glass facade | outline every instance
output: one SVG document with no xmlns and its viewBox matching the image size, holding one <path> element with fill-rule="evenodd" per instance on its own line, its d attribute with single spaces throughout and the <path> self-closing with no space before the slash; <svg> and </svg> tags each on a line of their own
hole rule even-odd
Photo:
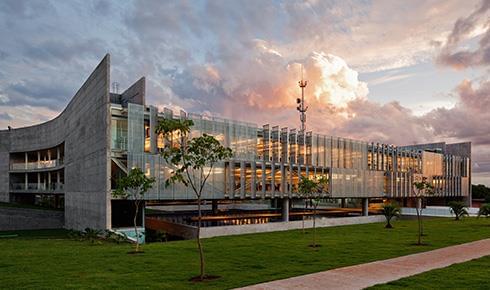
<svg viewBox="0 0 490 290">
<path fill-rule="evenodd" d="M 462 186 L 469 183 L 468 179 L 469 163 L 468 158 L 418 150 L 412 148 L 360 141 L 323 135 L 266 125 L 259 127 L 255 124 L 182 112 L 176 116 L 169 108 L 160 113 L 153 107 L 147 109 L 143 106 L 129 103 L 126 113 L 113 114 L 111 140 L 113 152 L 126 151 L 120 158 L 127 156 L 127 168 L 140 167 L 150 176 L 156 177 L 157 182 L 147 195 L 147 199 L 160 199 L 183 200 L 196 198 L 191 190 L 180 184 L 165 187 L 165 180 L 170 177 L 172 169 L 158 153 L 166 146 L 175 146 L 176 142 L 164 140 L 162 136 L 155 136 L 155 123 L 162 118 L 188 118 L 195 121 L 190 133 L 192 138 L 204 134 L 212 135 L 224 145 L 232 149 L 234 155 L 231 159 L 216 165 L 213 169 L 203 194 L 204 199 L 293 197 L 298 196 L 298 184 L 301 176 L 325 176 L 328 181 L 328 196 L 335 198 L 350 197 L 411 197 L 414 175 L 419 174 L 429 177 L 439 195 L 467 195 L 469 191 Z"/>
</svg>

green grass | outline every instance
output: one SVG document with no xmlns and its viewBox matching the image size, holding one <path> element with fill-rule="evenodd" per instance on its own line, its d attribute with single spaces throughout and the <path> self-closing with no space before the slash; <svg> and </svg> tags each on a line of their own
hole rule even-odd
<svg viewBox="0 0 490 290">
<path fill-rule="evenodd" d="M 378 285 L 368 288 L 372 290 L 393 289 L 432 289 L 436 288 L 441 289 L 489 289 L 490 287 L 489 275 L 490 263 L 490 256 L 485 256 L 485 257 L 473 260 L 468 262 L 452 265 L 448 267 L 431 271 L 405 278 L 385 284 Z"/>
<path fill-rule="evenodd" d="M 424 246 L 415 246 L 417 235 L 417 225 L 416 220 L 395 221 L 393 230 L 384 229 L 384 224 L 380 223 L 318 229 L 318 241 L 322 246 L 316 251 L 308 246 L 312 237 L 311 232 L 303 235 L 302 230 L 212 238 L 203 240 L 207 265 L 207 273 L 222 276 L 219 280 L 195 284 L 187 280 L 198 273 L 198 253 L 194 241 L 181 241 L 149 244 L 144 246 L 145 253 L 140 255 L 128 255 L 130 244 L 109 244 L 93 245 L 87 242 L 74 241 L 65 238 L 66 232 L 51 231 L 40 238 L 36 238 L 41 232 L 20 232 L 21 237 L 10 239 L 0 239 L 0 288 L 34 288 L 38 289 L 55 288 L 148 288 L 182 289 L 197 288 L 220 289 L 237 287 L 351 265 L 395 257 L 490 237 L 490 220 L 469 218 L 459 222 L 448 219 L 438 219 L 424 220 L 425 231 L 428 235 L 423 240 L 429 244 Z"/>
</svg>

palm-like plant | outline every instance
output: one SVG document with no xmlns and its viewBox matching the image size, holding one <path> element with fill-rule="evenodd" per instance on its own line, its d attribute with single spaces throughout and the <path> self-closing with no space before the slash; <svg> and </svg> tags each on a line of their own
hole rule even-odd
<svg viewBox="0 0 490 290">
<path fill-rule="evenodd" d="M 382 212 L 386 219 L 386 223 L 385 228 L 393 228 L 392 224 L 391 223 L 392 218 L 401 216 L 400 215 L 400 210 L 399 206 L 395 203 L 391 203 L 383 205 L 382 210 Z"/>
<path fill-rule="evenodd" d="M 455 220 L 459 220 L 465 216 L 468 216 L 468 212 L 466 207 L 464 203 L 459 201 L 452 201 L 448 203 L 448 204 L 450 208 L 450 212 L 455 215 Z"/>
<path fill-rule="evenodd" d="M 490 203 L 485 203 L 487 204 L 483 204 L 480 208 L 478 214 L 478 219 L 481 216 L 490 217 Z"/>
</svg>

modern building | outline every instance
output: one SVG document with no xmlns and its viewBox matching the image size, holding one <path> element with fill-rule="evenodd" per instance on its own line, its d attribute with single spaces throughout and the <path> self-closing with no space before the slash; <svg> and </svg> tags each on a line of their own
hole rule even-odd
<svg viewBox="0 0 490 290">
<path fill-rule="evenodd" d="M 145 104 L 145 78 L 142 78 L 121 94 L 110 92 L 110 56 L 106 55 L 79 90 L 63 112 L 53 120 L 34 126 L 0 131 L 0 202 L 41 203 L 65 209 L 65 228 L 83 229 L 87 227 L 104 229 L 128 225 L 129 202 L 112 198 L 111 193 L 118 177 L 127 173 L 128 168 L 139 167 L 156 179 L 155 185 L 146 196 L 147 201 L 194 201 L 196 196 L 183 185 L 163 186 L 171 171 L 159 153 L 168 144 L 154 131 L 158 121 L 167 118 L 186 118 L 194 120 L 191 137 L 204 133 L 212 135 L 233 150 L 233 157 L 214 168 L 203 196 L 207 201 L 281 199 L 286 209 L 290 199 L 298 199 L 298 183 L 301 176 L 325 176 L 329 182 L 329 192 L 324 195 L 330 198 L 362 198 L 365 209 L 370 198 L 396 199 L 403 203 L 413 204 L 413 181 L 424 176 L 435 186 L 435 193 L 429 200 L 435 203 L 443 203 L 450 199 L 471 199 L 471 143 L 449 144 L 441 143 L 407 146 L 398 146 L 360 141 L 265 125 L 260 127 L 255 124 L 182 112 L 174 113 L 169 108 L 159 112 L 157 107 Z"/>
</svg>

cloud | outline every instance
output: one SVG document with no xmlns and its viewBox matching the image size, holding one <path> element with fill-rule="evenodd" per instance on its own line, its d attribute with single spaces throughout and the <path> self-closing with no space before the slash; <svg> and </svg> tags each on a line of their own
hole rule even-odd
<svg viewBox="0 0 490 290">
<path fill-rule="evenodd" d="M 474 66 L 490 65 L 490 1 L 483 0 L 478 8 L 468 16 L 457 20 L 452 31 L 448 36 L 445 44 L 442 48 L 437 60 L 441 64 L 450 66 L 458 69 L 462 69 Z M 477 49 L 472 50 L 469 48 L 461 48 L 460 44 L 466 40 L 476 36 L 481 36 L 476 48 Z"/>
<path fill-rule="evenodd" d="M 170 105 L 192 112 L 204 112 L 235 119 L 293 127 L 298 127 L 299 123 L 295 100 L 300 94 L 298 83 L 302 64 L 307 81 L 308 129 L 321 133 L 398 144 L 439 140 L 456 141 L 475 140 L 475 159 L 482 168 L 486 168 L 485 146 L 488 134 L 483 125 L 476 122 L 478 118 L 488 123 L 488 117 L 482 114 L 489 105 L 483 101 L 488 88 L 484 80 L 461 83 L 454 91 L 458 104 L 451 108 L 427 109 L 418 115 L 398 102 L 379 103 L 369 99 L 368 85 L 359 79 L 359 72 L 377 72 L 432 62 L 435 55 L 441 52 L 440 63 L 462 63 L 466 66 L 487 65 L 488 55 L 488 1 L 467 0 L 463 6 L 459 0 L 367 1 L 308 1 L 302 2 L 249 0 L 245 6 L 232 1 L 145 1 L 144 6 L 137 2 L 84 1 L 81 6 L 62 1 L 0 1 L 0 37 L 3 41 L 0 53 L 0 113 L 9 115 L 13 120 L 0 120 L 0 127 L 12 122 L 16 126 L 30 125 L 57 116 L 104 54 L 109 51 L 112 56 L 111 80 L 120 82 L 122 89 L 144 74 L 147 78 L 147 102 L 161 106 Z M 410 78 L 410 73 L 399 74 L 380 77 L 369 85 Z M 441 61 L 446 58 L 457 61 Z"/>
<path fill-rule="evenodd" d="M 11 116 L 7 113 L 0 113 L 0 120 L 10 121 L 13 120 L 13 117 Z"/>
</svg>

